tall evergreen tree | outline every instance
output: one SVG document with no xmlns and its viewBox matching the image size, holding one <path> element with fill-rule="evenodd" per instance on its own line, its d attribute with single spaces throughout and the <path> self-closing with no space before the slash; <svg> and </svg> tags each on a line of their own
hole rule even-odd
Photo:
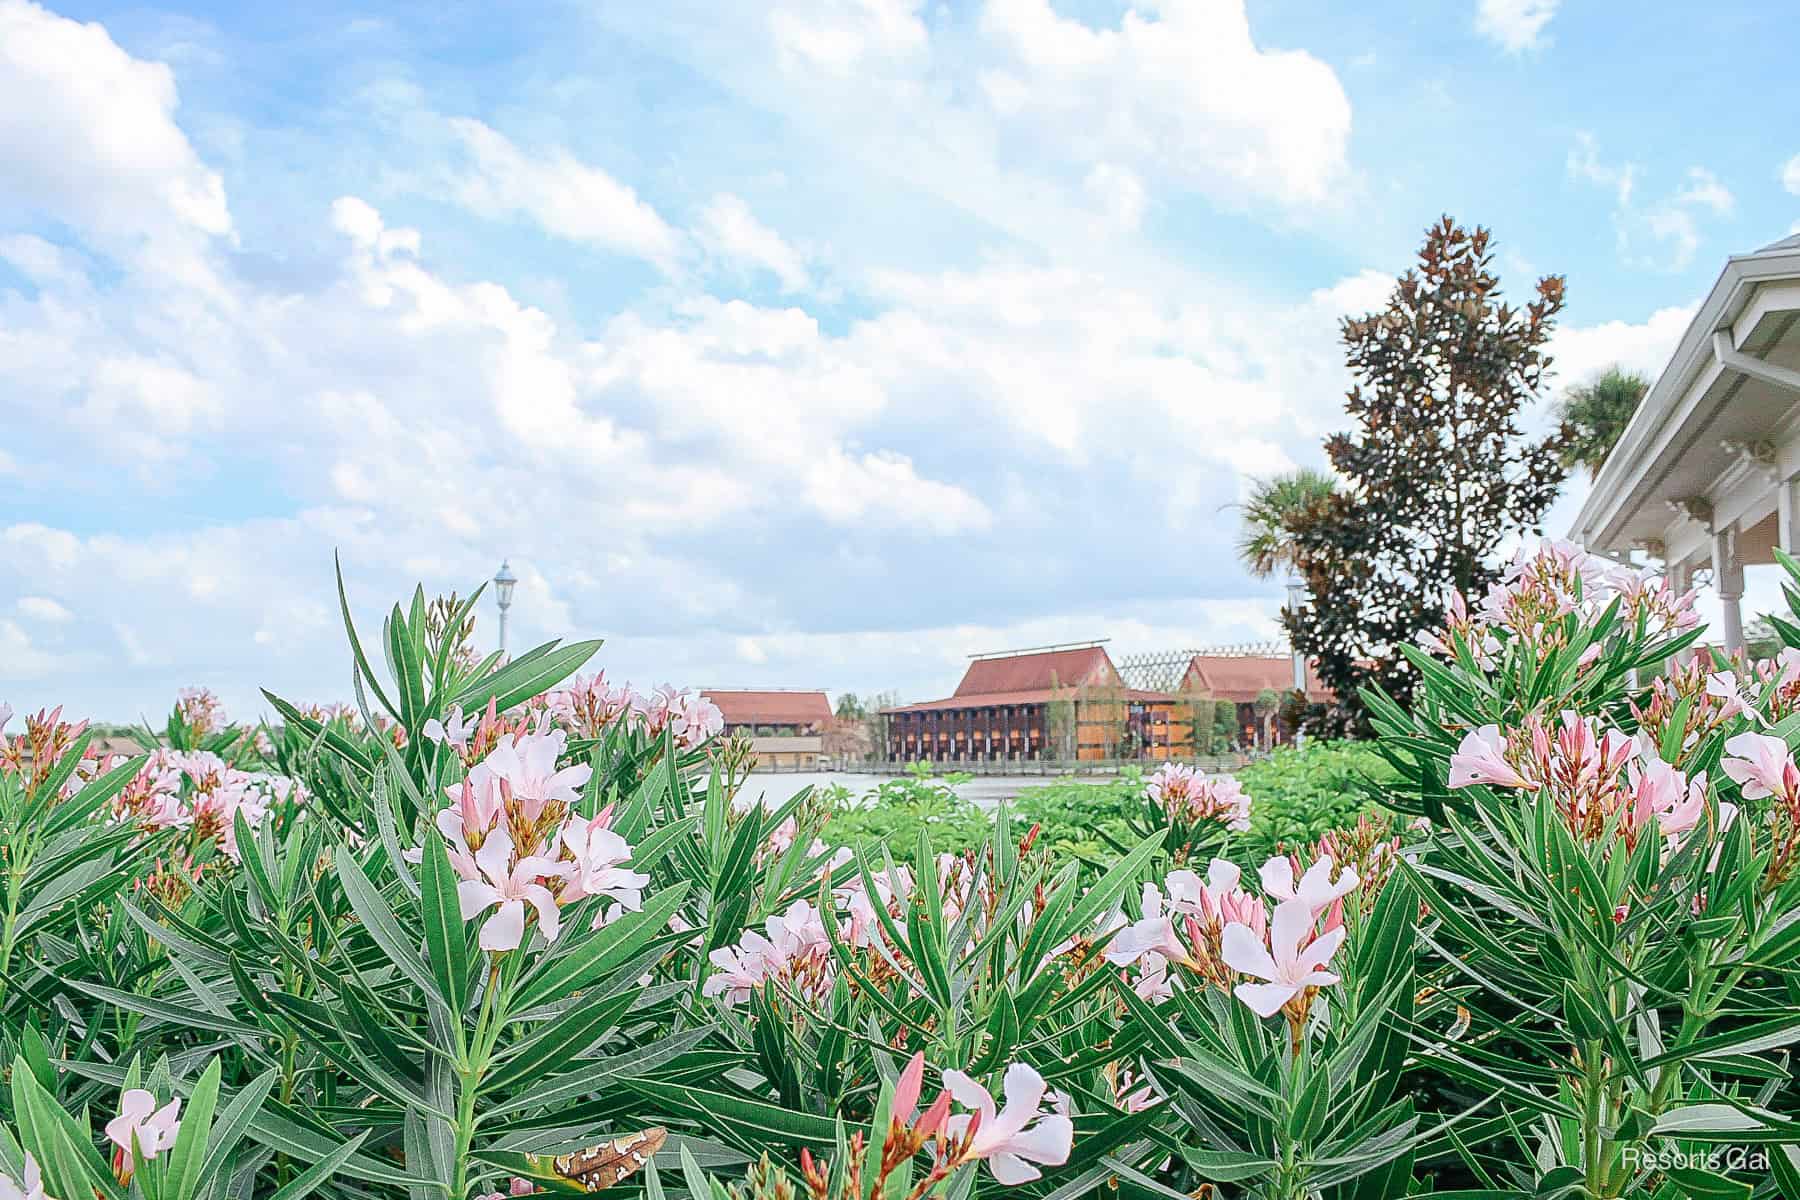
<svg viewBox="0 0 1800 1200">
<path fill-rule="evenodd" d="M 1346 407 L 1356 426 L 1325 443 L 1340 484 L 1329 502 L 1294 517 L 1294 553 L 1309 589 L 1308 606 L 1283 618 L 1296 647 L 1315 660 L 1320 677 L 1337 695 L 1321 733 L 1361 732 L 1367 725 L 1357 689 L 1376 685 L 1403 703 L 1410 699 L 1416 675 L 1397 647 L 1442 622 L 1448 588 L 1479 596 L 1498 575 L 1497 549 L 1510 535 L 1537 528 L 1568 470 L 1561 461 L 1566 433 L 1535 441 L 1521 429 L 1520 414 L 1536 397 L 1551 362 L 1544 350 L 1565 297 L 1560 275 L 1539 279 L 1534 300 L 1519 309 L 1503 302 L 1487 229 L 1465 230 L 1447 217 L 1428 231 L 1415 268 L 1400 277 L 1384 310 L 1342 322 L 1341 334 L 1353 378 Z"/>
</svg>

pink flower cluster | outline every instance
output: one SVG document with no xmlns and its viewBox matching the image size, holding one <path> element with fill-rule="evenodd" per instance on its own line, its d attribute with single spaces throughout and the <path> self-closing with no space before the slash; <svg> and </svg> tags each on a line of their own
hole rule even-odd
<svg viewBox="0 0 1800 1200">
<path fill-rule="evenodd" d="M 1137 967 L 1134 989 L 1147 999 L 1160 1000 L 1173 993 L 1170 964 L 1180 964 L 1216 986 L 1225 987 L 1264 1018 L 1286 1008 L 1292 1016 L 1303 1017 L 1315 989 L 1339 982 L 1326 968 L 1343 940 L 1343 898 L 1359 887 L 1354 868 L 1339 869 L 1330 856 L 1321 856 L 1298 878 L 1292 858 L 1276 855 L 1259 868 L 1264 900 L 1242 889 L 1240 868 L 1223 859 L 1212 860 L 1205 883 L 1191 871 L 1173 871 L 1165 880 L 1167 893 L 1147 883 L 1142 900 L 1143 917 L 1129 925 L 1116 917 L 1105 957 L 1115 965 Z M 1271 917 L 1267 901 L 1277 901 Z"/>
<path fill-rule="evenodd" d="M 1478 665 L 1488 669 L 1496 663 L 1505 641 L 1518 640 L 1546 654 L 1565 642 L 1564 617 L 1577 613 L 1585 623 L 1596 620 L 1616 596 L 1621 600 L 1621 623 L 1633 629 L 1641 616 L 1651 637 L 1687 632 L 1699 625 L 1693 590 L 1677 595 L 1665 579 L 1625 567 L 1610 567 L 1570 542 L 1545 540 L 1531 553 L 1522 548 L 1497 583 L 1492 584 L 1476 612 L 1461 593 L 1453 589 L 1447 599 L 1445 629 L 1420 635 L 1420 644 L 1434 653 L 1451 656 L 1456 640 L 1467 646 Z M 1600 656 L 1598 644 L 1585 651 L 1584 663 Z"/>
<path fill-rule="evenodd" d="M 1145 781 L 1145 795 L 1151 801 L 1161 807 L 1170 820 L 1191 823 L 1214 821 L 1235 832 L 1249 831 L 1251 800 L 1232 777 L 1210 777 L 1200 770 L 1183 764 L 1171 762 L 1165 764 Z"/>
<path fill-rule="evenodd" d="M 553 942 L 560 932 L 560 907 L 590 896 L 603 896 L 613 902 L 597 921 L 640 909 L 648 876 L 628 869 L 632 847 L 610 827 L 610 808 L 590 820 L 573 811 L 593 770 L 585 764 L 557 767 L 568 735 L 541 720 L 537 728 L 504 736 L 458 785 L 446 790 L 454 803 L 437 813 L 434 824 L 446 840 L 449 859 L 460 880 L 458 890 L 463 920 L 486 916 L 478 940 L 481 949 L 505 953 L 521 946 L 531 913 L 545 939 Z"/>
<path fill-rule="evenodd" d="M 719 709 L 703 695 L 666 684 L 645 695 L 632 689 L 629 684 L 614 686 L 607 683 L 603 670 L 591 677 L 578 674 L 563 687 L 550 692 L 546 698 L 549 710 L 559 725 L 578 738 L 600 738 L 607 727 L 624 717 L 648 737 L 656 738 L 669 728 L 682 749 L 693 749 L 721 733 L 725 724 Z"/>
<path fill-rule="evenodd" d="M 250 828 L 259 828 L 268 817 L 272 808 L 288 802 L 305 803 L 304 786 L 283 775 L 241 770 L 212 752 L 159 749 L 150 754 L 144 768 L 125 785 L 112 803 L 115 819 L 133 821 L 149 831 L 171 828 L 189 831 L 196 843 L 215 842 L 233 862 L 239 861 L 235 817 L 241 812 Z"/>
<path fill-rule="evenodd" d="M 193 737 L 203 737 L 224 728 L 227 723 L 222 706 L 214 693 L 205 688 L 186 688 L 178 693 L 176 708 L 179 715 Z"/>
<path fill-rule="evenodd" d="M 925 1063 L 922 1051 L 911 1058 L 894 1085 L 887 1127 L 871 1158 L 873 1178 L 867 1181 L 867 1195 L 907 1194 L 916 1197 L 934 1194 L 937 1186 L 965 1164 L 984 1161 L 997 1182 L 1012 1186 L 1041 1178 L 1040 1165 L 1063 1165 L 1072 1152 L 1074 1128 L 1065 1096 L 1050 1090 L 1038 1071 L 1024 1062 L 1007 1065 L 1002 1078 L 1004 1105 L 999 1105 L 985 1086 L 961 1070 L 942 1071 L 943 1090 L 921 1111 Z M 864 1187 L 832 1188 L 833 1172 L 801 1150 L 802 1175 L 811 1200 L 863 1193 Z M 894 1172 L 912 1165 L 929 1145 L 932 1164 L 926 1176 L 908 1189 L 895 1189 Z M 850 1178 L 860 1180 L 864 1149 L 863 1134 L 856 1133 L 847 1147 L 854 1161 Z M 953 1112 L 953 1103 L 966 1111 Z"/>
<path fill-rule="evenodd" d="M 1648 738 L 1633 738 L 1616 729 L 1602 729 L 1597 720 L 1566 711 L 1553 731 L 1534 716 L 1523 730 L 1507 737 L 1495 724 L 1468 731 L 1450 760 L 1449 788 L 1456 789 L 1482 785 L 1533 792 L 1552 801 L 1572 832 L 1591 842 L 1615 828 L 1631 848 L 1644 833 L 1655 832 L 1672 850 L 1705 818 L 1707 782 L 1704 771 L 1690 776 L 1662 760 Z M 1735 816 L 1735 805 L 1720 803 L 1720 820 L 1726 826 Z M 1760 735 L 1746 734 L 1727 742 L 1728 750 Z M 1726 759 L 1727 774 L 1739 769 Z"/>
<path fill-rule="evenodd" d="M 784 913 L 769 916 L 762 932 L 747 929 L 737 944 L 712 951 L 709 957 L 716 971 L 704 984 L 704 994 L 721 997 L 727 1005 L 745 1002 L 754 988 L 773 981 L 814 1000 L 827 996 L 835 979 L 835 961 L 822 915 L 808 902 L 800 899 Z M 857 878 L 832 890 L 834 920 L 842 943 L 860 951 L 883 945 L 876 953 L 877 962 L 905 956 L 906 913 L 911 908 L 917 888 L 911 870 L 897 865 L 890 870 L 873 874 L 873 893 Z M 978 902 L 975 875 L 965 859 L 943 854 L 935 864 L 945 922 L 952 925 L 972 906 L 977 919 L 986 911 Z M 847 861 L 849 852 L 842 849 L 821 868 L 826 876 Z M 902 938 L 901 946 L 888 945 L 883 912 Z"/>
</svg>

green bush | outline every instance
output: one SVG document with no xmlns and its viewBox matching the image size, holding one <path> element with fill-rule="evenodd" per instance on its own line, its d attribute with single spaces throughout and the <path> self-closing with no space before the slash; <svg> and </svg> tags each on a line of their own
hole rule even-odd
<svg viewBox="0 0 1800 1200">
<path fill-rule="evenodd" d="M 972 777 L 962 773 L 934 776 L 927 764 L 914 764 L 907 775 L 890 778 L 855 800 L 839 785 L 828 797 L 832 814 L 820 837 L 827 845 L 874 852 L 885 846 L 896 860 L 912 857 L 921 832 L 928 832 L 931 845 L 939 852 L 958 854 L 977 848 L 988 835 L 991 818 L 972 803 L 958 796 L 954 788 Z"/>
<path fill-rule="evenodd" d="M 1108 862 L 1117 857 L 1117 845 L 1135 843 L 1129 827 L 1129 818 L 1141 809 L 1142 773 L 1128 766 L 1118 777 L 1094 783 L 1067 779 L 1025 789 L 1009 804 L 1019 827 L 1040 826 L 1039 843 L 1059 853 L 1070 854 L 1090 864 Z"/>
<path fill-rule="evenodd" d="M 1383 811 L 1371 798 L 1368 782 L 1388 786 L 1398 777 L 1369 742 L 1319 741 L 1300 747 L 1279 747 L 1268 758 L 1253 762 L 1235 774 L 1252 801 L 1250 830 L 1237 844 L 1238 857 L 1253 862 L 1282 849 L 1311 844 L 1327 831 L 1353 826 L 1361 814 Z"/>
</svg>

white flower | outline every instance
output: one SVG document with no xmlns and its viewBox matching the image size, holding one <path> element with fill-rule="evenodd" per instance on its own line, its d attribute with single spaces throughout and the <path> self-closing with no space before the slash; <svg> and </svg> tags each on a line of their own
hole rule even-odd
<svg viewBox="0 0 1800 1200">
<path fill-rule="evenodd" d="M 942 1072 L 943 1083 L 956 1102 L 974 1111 L 951 1116 L 945 1126 L 952 1138 L 962 1138 L 977 1113 L 979 1117 L 968 1156 L 986 1160 L 996 1181 L 1012 1186 L 1042 1177 L 1034 1163 L 1058 1166 L 1066 1162 L 1072 1149 L 1073 1123 L 1068 1116 L 1041 1109 L 1047 1090 L 1043 1077 L 1028 1064 L 1014 1063 L 1007 1068 L 1003 1078 L 1004 1108 L 998 1110 L 990 1093 L 967 1074 L 953 1069 Z"/>
<path fill-rule="evenodd" d="M 435 743 L 448 744 L 459 750 L 466 748 L 478 722 L 466 721 L 459 704 L 451 707 L 444 721 L 434 718 L 427 721 L 422 731 L 425 738 Z"/>
<path fill-rule="evenodd" d="M 515 865 L 511 863 L 514 847 L 510 836 L 504 829 L 493 830 L 473 858 L 484 879 L 461 880 L 458 885 L 462 919 L 467 921 L 497 906 L 499 910 L 484 923 L 478 940 L 481 950 L 506 951 L 517 950 L 523 939 L 527 902 L 537 910 L 538 923 L 547 941 L 555 941 L 559 931 L 559 913 L 554 895 L 541 883 L 542 879 L 562 874 L 559 865 L 542 857 L 526 856 Z"/>
<path fill-rule="evenodd" d="M 1314 936 L 1315 914 L 1304 900 L 1290 900 L 1277 906 L 1271 923 L 1268 946 L 1246 925 L 1235 923 L 1225 926 L 1221 944 L 1223 961 L 1234 971 L 1266 981 L 1240 983 L 1233 993 L 1261 1017 L 1271 1016 L 1307 987 L 1335 985 L 1340 977 L 1324 969 L 1346 935 L 1342 925 L 1323 935 Z"/>
<path fill-rule="evenodd" d="M 1321 855 L 1296 883 L 1293 874 L 1293 861 L 1286 856 L 1279 855 L 1269 859 L 1260 869 L 1259 873 L 1265 893 L 1281 901 L 1304 900 L 1314 916 L 1326 909 L 1336 900 L 1354 891 L 1360 882 L 1354 868 L 1346 865 L 1335 884 L 1330 881 L 1335 862 L 1330 855 Z"/>
<path fill-rule="evenodd" d="M 22 1182 L 15 1181 L 10 1177 L 0 1173 L 0 1200 L 47 1200 L 43 1189 L 41 1169 L 30 1151 L 25 1151 Z M 0 718 L 7 715 L 4 711 L 0 711 Z M 4 725 L 4 720 L 0 719 L 0 725 Z"/>
<path fill-rule="evenodd" d="M 642 889 L 651 881 L 649 876 L 620 866 L 631 858 L 632 848 L 620 835 L 605 826 L 611 815 L 609 811 L 591 820 L 572 818 L 563 825 L 559 837 L 574 860 L 570 884 L 562 894 L 562 900 L 569 902 L 591 895 L 605 895 L 627 910 L 636 912 L 642 908 Z"/>
<path fill-rule="evenodd" d="M 180 1099 L 172 1099 L 159 1109 L 152 1092 L 142 1089 L 129 1089 L 121 1094 L 119 1115 L 104 1126 L 105 1136 L 119 1148 L 117 1158 L 127 1179 L 134 1169 L 136 1154 L 148 1160 L 173 1147 L 179 1132 Z"/>
</svg>

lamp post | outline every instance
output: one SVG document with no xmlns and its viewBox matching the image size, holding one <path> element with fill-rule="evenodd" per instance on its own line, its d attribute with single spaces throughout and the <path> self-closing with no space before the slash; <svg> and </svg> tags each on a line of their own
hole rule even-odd
<svg viewBox="0 0 1800 1200">
<path fill-rule="evenodd" d="M 1288 600 L 1287 609 L 1291 618 L 1296 618 L 1304 606 L 1306 588 L 1304 582 L 1298 578 L 1290 578 L 1286 584 Z M 1292 652 L 1293 666 L 1293 686 L 1296 691 L 1305 692 L 1307 684 L 1305 658 L 1296 647 Z M 1290 645 L 1294 641 L 1290 630 Z"/>
<path fill-rule="evenodd" d="M 1307 691 L 1307 674 L 1305 657 L 1294 641 L 1291 629 L 1289 635 L 1292 652 L 1293 688 L 1305 699 Z M 1297 618 L 1305 603 L 1306 586 L 1303 580 L 1296 576 L 1290 576 L 1286 584 L 1288 599 L 1287 608 L 1291 618 Z M 1305 736 L 1297 726 L 1294 733 L 1296 746 L 1304 744 Z"/>
<path fill-rule="evenodd" d="M 503 655 L 506 647 L 507 614 L 512 602 L 513 593 L 518 579 L 511 572 L 507 561 L 504 560 L 494 579 L 499 616 L 498 637 L 498 648 Z"/>
</svg>

